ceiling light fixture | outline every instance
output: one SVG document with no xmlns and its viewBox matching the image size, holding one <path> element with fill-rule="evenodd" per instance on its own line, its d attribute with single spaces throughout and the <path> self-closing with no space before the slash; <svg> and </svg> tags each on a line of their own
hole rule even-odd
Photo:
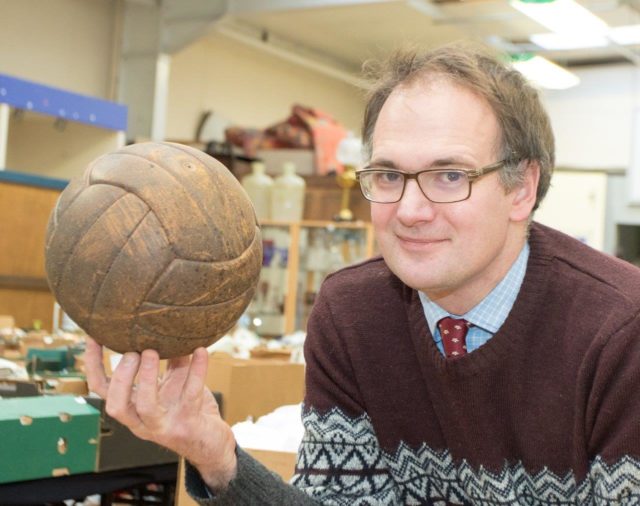
<svg viewBox="0 0 640 506">
<path fill-rule="evenodd" d="M 543 88 L 559 90 L 566 89 L 578 85 L 580 80 L 577 76 L 556 64 L 540 56 L 529 53 L 520 53 L 511 56 L 513 66 L 535 85 Z"/>
<path fill-rule="evenodd" d="M 590 48 L 606 47 L 612 41 L 619 45 L 633 45 L 640 44 L 640 25 L 627 25 L 610 28 L 606 36 L 600 35 L 567 35 L 550 32 L 531 35 L 530 40 L 538 46 L 546 50 L 568 50 Z"/>
<path fill-rule="evenodd" d="M 571 36 L 551 32 L 547 33 L 535 34 L 529 37 L 531 41 L 538 46 L 546 50 L 569 50 L 591 48 L 606 47 L 609 43 L 606 37 L 595 35 L 581 35 Z"/>
<path fill-rule="evenodd" d="M 613 28 L 609 31 L 609 38 L 618 44 L 625 45 L 640 44 L 640 25 L 628 25 L 626 26 L 621 26 Z"/>
<path fill-rule="evenodd" d="M 609 29 L 607 23 L 573 0 L 511 0 L 510 5 L 524 14 L 533 19 L 553 32 L 560 34 L 592 36 L 597 35 L 605 36 Z"/>
</svg>

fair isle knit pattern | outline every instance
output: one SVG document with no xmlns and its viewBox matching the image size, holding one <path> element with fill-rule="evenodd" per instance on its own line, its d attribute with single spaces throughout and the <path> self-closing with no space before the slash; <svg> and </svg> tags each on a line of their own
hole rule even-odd
<svg viewBox="0 0 640 506">
<path fill-rule="evenodd" d="M 505 465 L 500 472 L 495 473 L 482 467 L 475 468 L 464 461 L 457 466 L 448 451 L 436 451 L 423 444 L 415 450 L 401 442 L 395 454 L 384 453 L 379 447 L 370 421 L 365 414 L 353 420 L 336 409 L 323 415 L 310 408 L 303 415 L 306 431 L 297 464 L 298 473 L 293 479 L 292 483 L 326 505 L 367 505 L 376 504 L 437 505 L 464 504 L 491 505 L 640 505 L 640 461 L 626 456 L 616 463 L 608 465 L 599 457 L 593 462 L 589 476 L 578 484 L 572 472 L 560 477 L 547 468 L 530 475 L 522 464 Z"/>
<path fill-rule="evenodd" d="M 323 504 L 348 504 L 352 505 L 387 504 L 398 504 L 396 493 L 396 485 L 388 471 L 386 461 L 378 444 L 370 421 L 366 415 L 354 419 L 344 416 L 337 408 L 322 416 L 312 409 L 303 414 L 305 433 L 296 465 L 297 473 L 292 480 L 293 484 L 315 498 L 321 499 Z"/>
</svg>

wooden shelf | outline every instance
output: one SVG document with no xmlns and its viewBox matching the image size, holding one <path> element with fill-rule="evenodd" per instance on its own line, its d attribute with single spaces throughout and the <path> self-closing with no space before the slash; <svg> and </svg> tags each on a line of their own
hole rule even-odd
<svg viewBox="0 0 640 506">
<path fill-rule="evenodd" d="M 368 258 L 375 254 L 373 229 L 370 223 L 361 221 L 351 222 L 337 222 L 325 220 L 307 220 L 292 222 L 286 222 L 270 220 L 264 220 L 261 224 L 262 229 L 271 227 L 287 229 L 289 237 L 289 245 L 286 270 L 286 296 L 284 300 L 284 334 L 290 334 L 298 330 L 296 319 L 298 304 L 298 287 L 301 271 L 300 247 L 302 230 L 307 229 L 325 229 L 330 234 L 336 233 L 341 230 L 348 230 L 361 231 L 364 235 L 364 256 Z"/>
</svg>

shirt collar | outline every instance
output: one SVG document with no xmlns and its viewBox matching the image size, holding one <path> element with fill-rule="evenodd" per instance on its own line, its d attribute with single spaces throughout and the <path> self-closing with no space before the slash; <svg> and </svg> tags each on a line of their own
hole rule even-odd
<svg viewBox="0 0 640 506">
<path fill-rule="evenodd" d="M 530 250 L 529 243 L 525 243 L 519 255 L 505 276 L 491 292 L 474 307 L 464 315 L 452 315 L 432 301 L 422 291 L 418 292 L 430 331 L 434 335 L 437 322 L 444 317 L 451 316 L 457 318 L 463 318 L 475 325 L 491 333 L 495 333 L 502 326 L 514 304 L 523 281 Z"/>
</svg>

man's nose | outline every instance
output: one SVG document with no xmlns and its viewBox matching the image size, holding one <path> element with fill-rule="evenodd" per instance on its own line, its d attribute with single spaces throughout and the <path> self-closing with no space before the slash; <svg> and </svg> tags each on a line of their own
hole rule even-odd
<svg viewBox="0 0 640 506">
<path fill-rule="evenodd" d="M 404 192 L 402 198 L 398 203 L 397 216 L 400 221 L 407 225 L 419 221 L 428 221 L 432 220 L 435 214 L 435 204 L 428 200 L 415 179 L 410 179 L 406 181 Z"/>
</svg>

